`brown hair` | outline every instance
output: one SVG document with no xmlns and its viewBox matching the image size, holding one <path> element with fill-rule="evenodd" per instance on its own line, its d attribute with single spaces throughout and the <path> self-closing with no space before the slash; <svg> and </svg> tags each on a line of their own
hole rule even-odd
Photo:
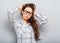
<svg viewBox="0 0 60 43">
<path fill-rule="evenodd" d="M 32 27 L 34 31 L 34 35 L 36 42 L 39 38 L 39 34 L 40 36 L 39 31 L 37 21 L 34 17 L 34 14 L 33 12 L 32 15 L 30 19 L 28 21 Z M 36 7 L 33 3 L 30 3 L 23 5 L 22 10 L 23 11 L 26 7 L 30 7 L 33 11 L 34 12 L 34 11 Z M 21 12 L 21 14 L 22 14 L 22 13 Z"/>
</svg>

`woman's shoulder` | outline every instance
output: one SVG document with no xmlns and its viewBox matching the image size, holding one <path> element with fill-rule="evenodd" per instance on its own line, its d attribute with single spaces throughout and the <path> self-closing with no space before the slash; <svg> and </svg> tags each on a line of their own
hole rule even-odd
<svg viewBox="0 0 60 43">
<path fill-rule="evenodd" d="M 21 26 L 23 25 L 22 20 L 18 20 L 14 22 L 15 27 L 16 25 Z"/>
</svg>

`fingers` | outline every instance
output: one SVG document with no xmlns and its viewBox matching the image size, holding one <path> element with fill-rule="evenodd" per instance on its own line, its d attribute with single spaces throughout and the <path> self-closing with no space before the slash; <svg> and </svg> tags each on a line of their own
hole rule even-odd
<svg viewBox="0 0 60 43">
<path fill-rule="evenodd" d="M 36 14 L 36 7 L 34 11 L 34 17 Z"/>
<path fill-rule="evenodd" d="M 21 10 L 22 10 L 23 5 L 25 5 L 25 3 L 22 5 L 18 6 L 18 9 Z"/>
</svg>

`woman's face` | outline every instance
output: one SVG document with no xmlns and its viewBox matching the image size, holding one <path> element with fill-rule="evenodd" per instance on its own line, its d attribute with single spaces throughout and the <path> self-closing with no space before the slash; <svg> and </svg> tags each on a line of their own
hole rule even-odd
<svg viewBox="0 0 60 43">
<path fill-rule="evenodd" d="M 22 11 L 23 17 L 26 21 L 27 20 L 32 16 L 32 12 L 33 12 L 31 8 L 29 7 L 27 7 Z"/>
</svg>

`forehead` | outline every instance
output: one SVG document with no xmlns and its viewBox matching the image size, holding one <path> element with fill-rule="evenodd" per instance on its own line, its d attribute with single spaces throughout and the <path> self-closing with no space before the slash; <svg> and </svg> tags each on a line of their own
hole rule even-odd
<svg viewBox="0 0 60 43">
<path fill-rule="evenodd" d="M 31 12 L 32 12 L 32 9 L 30 7 L 26 7 L 24 10 Z"/>
</svg>

